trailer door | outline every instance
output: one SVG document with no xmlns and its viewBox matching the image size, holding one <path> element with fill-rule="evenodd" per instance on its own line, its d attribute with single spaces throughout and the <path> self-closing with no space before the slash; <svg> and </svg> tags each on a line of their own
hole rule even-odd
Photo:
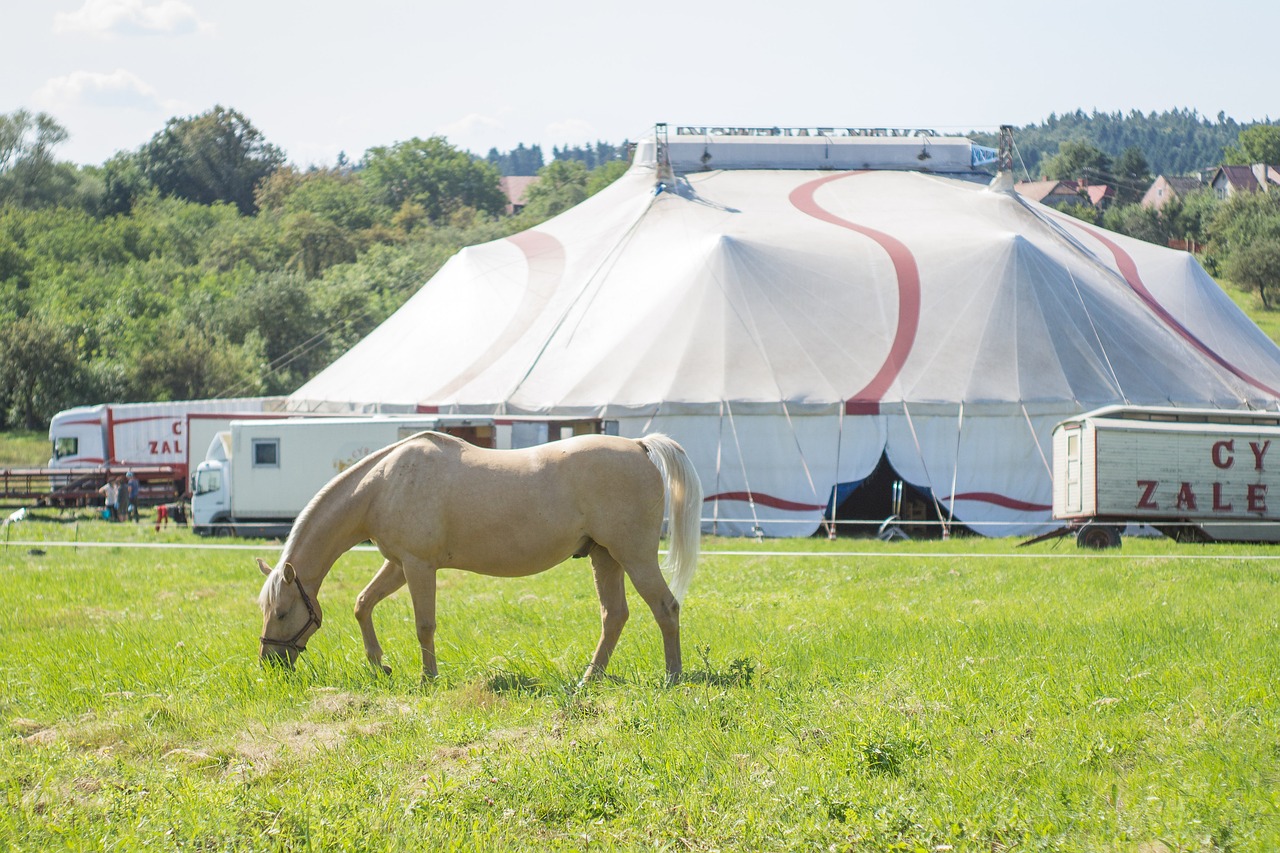
<svg viewBox="0 0 1280 853">
<path fill-rule="evenodd" d="M 1080 428 L 1066 431 L 1066 446 L 1065 450 L 1066 460 L 1066 489 L 1065 500 L 1067 513 L 1080 513 L 1082 509 L 1082 445 Z"/>
</svg>

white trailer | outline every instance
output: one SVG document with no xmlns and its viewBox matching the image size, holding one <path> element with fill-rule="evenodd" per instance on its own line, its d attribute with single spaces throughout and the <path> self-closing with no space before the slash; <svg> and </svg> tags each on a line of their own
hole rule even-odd
<svg viewBox="0 0 1280 853">
<path fill-rule="evenodd" d="M 1110 406 L 1061 422 L 1053 431 L 1053 517 L 1070 522 L 1068 527 L 1047 536 L 1075 532 L 1080 544 L 1090 547 L 1119 546 L 1121 529 L 1128 523 L 1149 524 L 1172 538 L 1202 541 L 1280 542 L 1280 412 Z"/>
<path fill-rule="evenodd" d="M 256 414 L 282 408 L 284 397 L 258 397 L 189 401 L 107 404 L 78 407 L 58 412 L 51 421 L 48 433 L 53 452 L 48 467 L 85 469 L 99 467 L 115 468 L 169 466 L 173 468 L 175 479 L 184 485 L 187 481 L 189 464 L 188 417 L 193 414 L 221 417 L 225 423 L 235 416 Z M 208 442 L 198 450 L 203 454 Z"/>
<path fill-rule="evenodd" d="M 339 473 L 376 450 L 428 429 L 446 432 L 480 446 L 505 449 L 530 446 L 574 434 L 609 431 L 616 435 L 616 422 L 444 415 L 372 415 L 347 417 L 305 417 L 266 419 L 237 419 L 212 439 L 205 458 L 195 471 L 192 505 L 192 529 L 203 535 L 287 536 L 295 518 L 322 486 Z"/>
</svg>

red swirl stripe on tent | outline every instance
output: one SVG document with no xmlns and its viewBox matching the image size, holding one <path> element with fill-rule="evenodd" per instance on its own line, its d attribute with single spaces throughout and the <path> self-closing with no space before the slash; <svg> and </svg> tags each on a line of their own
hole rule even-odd
<svg viewBox="0 0 1280 853">
<path fill-rule="evenodd" d="M 826 510 L 826 504 L 805 504 L 786 500 L 771 495 L 745 491 L 719 493 L 705 497 L 703 502 L 720 501 L 730 501 L 751 502 L 759 505 L 781 510 L 796 512 Z"/>
<path fill-rule="evenodd" d="M 1280 397 L 1280 392 L 1250 375 L 1226 359 L 1203 342 L 1171 314 L 1147 288 L 1143 281 L 1132 256 L 1098 229 L 1089 227 L 1073 219 L 1069 224 L 1085 231 L 1101 243 L 1112 253 L 1120 273 L 1131 288 L 1160 320 L 1204 355 L 1223 368 L 1248 384 L 1273 396 Z"/>
<path fill-rule="evenodd" d="M 1008 509 L 1028 512 L 1043 511 L 1048 511 L 1052 509 L 1052 505 L 1029 502 L 990 492 L 969 492 L 954 495 L 943 500 L 948 502 L 963 501 L 982 502 Z"/>
<path fill-rule="evenodd" d="M 919 270 L 914 257 L 905 244 L 886 233 L 848 221 L 830 212 L 817 203 L 814 196 L 819 188 L 833 181 L 867 173 L 859 171 L 835 174 L 806 183 L 792 191 L 789 197 L 791 204 L 800 211 L 815 218 L 861 234 L 875 241 L 890 257 L 898 283 L 898 301 L 897 324 L 893 341 L 886 359 L 868 384 L 845 402 L 845 414 L 879 414 L 879 404 L 900 373 L 914 344 L 920 317 L 921 299 Z"/>
</svg>

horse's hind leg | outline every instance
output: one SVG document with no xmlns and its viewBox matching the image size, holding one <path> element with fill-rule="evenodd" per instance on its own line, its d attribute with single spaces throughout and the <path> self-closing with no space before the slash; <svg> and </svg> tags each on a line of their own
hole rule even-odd
<svg viewBox="0 0 1280 853">
<path fill-rule="evenodd" d="M 387 559 L 374 577 L 359 595 L 354 609 L 355 617 L 360 627 L 367 657 L 374 669 L 390 675 L 391 668 L 382 663 L 383 650 L 377 638 L 372 617 L 373 610 L 376 605 L 399 589 L 406 581 L 401 565 Z"/>
<path fill-rule="evenodd" d="M 674 684 L 679 681 L 682 671 L 679 619 L 680 605 L 671 592 L 663 576 L 656 556 L 623 564 L 633 585 L 649 606 L 662 633 L 668 684 Z"/>
<path fill-rule="evenodd" d="M 599 642 L 591 661 L 582 678 L 584 682 L 602 677 L 629 615 L 626 600 L 624 569 L 609 553 L 605 548 L 597 544 L 590 551 L 596 587 L 601 607 L 602 631 Z"/>
</svg>

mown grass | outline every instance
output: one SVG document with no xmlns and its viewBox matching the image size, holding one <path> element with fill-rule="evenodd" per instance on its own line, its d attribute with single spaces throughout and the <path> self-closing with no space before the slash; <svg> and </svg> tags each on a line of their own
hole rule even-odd
<svg viewBox="0 0 1280 853">
<path fill-rule="evenodd" d="M 54 547 L 53 539 L 185 542 L 186 533 L 139 526 L 37 521 L 17 525 L 23 539 L 0 552 L 0 718 L 6 727 L 0 745 L 0 840 L 14 849 L 561 849 L 1280 850 L 1280 716 L 1276 692 L 1280 551 L 1127 539 L 1122 554 L 1083 555 L 1066 543 L 1016 550 L 1011 542 L 972 539 L 933 543 L 709 541 L 707 555 L 685 606 L 686 680 L 673 689 L 662 688 L 660 637 L 638 599 L 610 670 L 618 680 L 574 689 L 597 638 L 598 618 L 590 571 L 580 560 L 533 578 L 506 581 L 442 571 L 438 639 L 441 679 L 421 687 L 409 599 L 402 593 L 382 605 L 378 621 L 393 676 L 369 673 L 349 608 L 380 560 L 373 551 L 352 551 L 339 562 L 320 593 L 326 619 L 295 674 L 259 668 L 256 553 L 273 558 L 270 544 L 244 550 Z M 812 553 L 802 557 L 760 553 L 793 549 Z"/>
<path fill-rule="evenodd" d="M 50 458 L 50 447 L 47 431 L 0 431 L 0 469 L 15 468 L 44 467 Z"/>
<path fill-rule="evenodd" d="M 1280 343 L 1280 311 L 1271 310 L 1264 307 L 1259 296 L 1256 292 L 1244 290 L 1224 278 L 1217 281 L 1226 293 L 1273 342 Z"/>
</svg>

